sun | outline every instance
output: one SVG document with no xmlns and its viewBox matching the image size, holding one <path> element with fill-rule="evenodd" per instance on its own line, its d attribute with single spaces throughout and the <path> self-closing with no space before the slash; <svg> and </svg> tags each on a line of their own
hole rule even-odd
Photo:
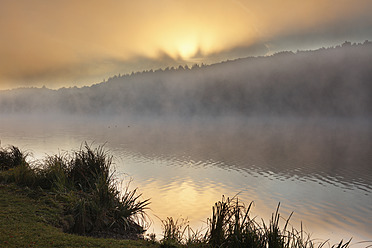
<svg viewBox="0 0 372 248">
<path fill-rule="evenodd" d="M 184 41 L 180 42 L 177 48 L 179 55 L 184 59 L 189 59 L 195 55 L 197 53 L 198 49 L 198 45 L 196 42 L 188 41 Z"/>
<path fill-rule="evenodd" d="M 190 31 L 185 29 L 177 32 L 168 32 L 163 35 L 157 36 L 160 37 L 159 42 L 160 51 L 163 51 L 171 57 L 176 60 L 180 60 L 189 61 L 193 60 L 196 56 L 201 54 L 203 55 L 210 53 L 212 47 L 211 45 L 213 40 L 210 36 L 202 32 Z M 201 32 L 204 35 L 200 35 Z"/>
</svg>

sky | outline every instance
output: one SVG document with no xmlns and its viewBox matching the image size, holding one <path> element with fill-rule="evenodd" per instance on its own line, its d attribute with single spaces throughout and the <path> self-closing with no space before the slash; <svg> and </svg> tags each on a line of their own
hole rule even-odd
<svg viewBox="0 0 372 248">
<path fill-rule="evenodd" d="M 314 49 L 342 44 L 344 41 L 361 42 L 372 39 L 372 0 L 262 0 L 258 1 L 250 0 L 138 0 L 134 1 L 122 0 L 52 0 L 0 0 L 0 90 L 21 87 L 42 87 L 54 88 L 89 85 L 100 82 L 114 75 L 188 64 L 209 64 L 243 57 L 268 55 L 285 50 L 293 51 Z"/>
</svg>

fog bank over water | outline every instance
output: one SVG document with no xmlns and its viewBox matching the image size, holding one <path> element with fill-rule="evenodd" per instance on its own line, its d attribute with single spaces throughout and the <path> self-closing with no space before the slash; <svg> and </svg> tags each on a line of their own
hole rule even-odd
<svg viewBox="0 0 372 248">
<path fill-rule="evenodd" d="M 372 43 L 366 42 L 358 45 L 344 43 L 341 47 L 304 52 L 285 52 L 268 57 L 249 58 L 212 65 L 142 72 L 131 75 L 115 76 L 102 83 L 89 87 L 52 90 L 45 88 L 28 88 L 0 91 L 0 138 L 2 146 L 14 145 L 33 153 L 35 159 L 76 149 L 85 141 L 95 144 L 106 144 L 106 148 L 114 155 L 117 171 L 133 177 L 133 182 L 152 202 L 151 208 L 154 214 L 160 218 L 173 217 L 189 217 L 190 223 L 196 228 L 210 215 L 210 207 L 223 195 L 232 196 L 238 193 L 241 200 L 247 203 L 254 200 L 256 204 L 254 214 L 267 219 L 280 201 L 281 213 L 286 216 L 295 211 L 292 221 L 299 226 L 301 220 L 313 238 L 330 238 L 337 241 L 354 237 L 353 241 L 371 240 L 372 220 L 372 167 Z"/>
<path fill-rule="evenodd" d="M 372 42 L 357 45 L 346 43 L 339 47 L 294 53 L 284 52 L 268 57 L 246 58 L 208 66 L 195 66 L 191 68 L 169 68 L 162 70 L 114 76 L 105 82 L 89 87 L 52 90 L 45 88 L 28 88 L 0 91 L 0 110 L 1 126 L 4 132 L 16 133 L 22 131 L 53 133 L 55 129 L 68 130 L 72 127 L 73 133 L 90 133 L 104 138 L 95 141 L 121 144 L 123 140 L 130 145 L 126 148 L 144 156 L 160 157 L 165 153 L 178 157 L 187 151 L 194 160 L 211 159 L 218 161 L 226 161 L 238 169 L 271 171 L 281 175 L 308 175 L 340 177 L 347 183 L 359 182 L 368 186 L 372 175 L 370 170 L 372 135 Z M 350 166 L 356 168 L 349 171 Z"/>
<path fill-rule="evenodd" d="M 181 118 L 177 117 L 156 118 L 148 116 L 135 116 L 131 115 L 102 118 L 95 116 L 72 116 L 35 115 L 31 116 L 21 115 L 14 116 L 1 120 L 0 131 L 2 145 L 13 144 L 34 154 L 35 159 L 45 158 L 46 153 L 50 155 L 78 149 L 84 140 L 95 145 L 106 143 L 105 147 L 114 158 L 117 175 L 124 173 L 133 179 L 133 186 L 138 187 L 145 197 L 151 198 L 151 209 L 155 215 L 163 219 L 169 216 L 189 218 L 193 228 L 198 228 L 210 214 L 210 207 L 223 195 L 232 196 L 238 193 L 241 200 L 246 203 L 255 201 L 254 215 L 268 219 L 278 202 L 281 202 L 281 214 L 285 217 L 295 210 L 291 223 L 298 227 L 302 220 L 307 231 L 314 234 L 314 238 L 330 238 L 336 241 L 352 237 L 354 241 L 371 240 L 372 186 L 371 150 L 372 144 L 371 122 L 364 119 L 324 118 L 313 119 L 294 117 L 210 117 Z"/>
<path fill-rule="evenodd" d="M 327 180 L 337 182 L 347 186 L 354 185 L 372 193 L 372 171 L 370 165 L 372 158 L 372 136 L 371 121 L 366 119 L 318 118 L 313 119 L 293 117 L 237 117 L 239 116 L 181 118 L 177 117 L 156 118 L 147 116 L 136 116 L 128 115 L 105 118 L 79 116 L 32 115 L 34 116 L 18 115 L 1 120 L 2 137 L 3 145 L 10 144 L 6 134 L 17 134 L 21 140 L 31 137 L 24 148 L 32 151 L 37 148 L 33 143 L 35 138 L 46 139 L 63 134 L 74 137 L 75 142 L 65 147 L 61 144 L 57 144 L 55 150 L 49 150 L 49 144 L 35 157 L 39 159 L 46 154 L 51 154 L 63 150 L 77 149 L 80 144 L 85 140 L 99 144 L 107 143 L 113 150 L 123 150 L 151 160 L 164 159 L 174 159 L 181 162 L 176 166 L 184 166 L 183 159 L 188 159 L 202 163 L 209 164 L 225 169 L 240 170 L 248 172 L 266 173 L 270 171 L 275 179 L 297 177 L 307 179 Z"/>
<path fill-rule="evenodd" d="M 62 88 L 58 90 L 52 90 L 45 88 L 24 88 L 0 92 L 0 114 L 36 113 L 101 115 L 114 116 L 124 114 L 158 116 L 179 116 L 185 118 L 199 116 L 221 116 L 228 115 L 251 116 L 274 116 L 327 117 L 368 118 L 372 117 L 372 42 L 356 45 L 345 42 L 341 47 L 304 52 L 284 52 L 268 57 L 248 58 L 207 66 L 188 68 L 168 68 L 156 71 L 147 71 L 130 75 L 114 76 L 104 82 L 89 87 L 77 88 Z"/>
</svg>

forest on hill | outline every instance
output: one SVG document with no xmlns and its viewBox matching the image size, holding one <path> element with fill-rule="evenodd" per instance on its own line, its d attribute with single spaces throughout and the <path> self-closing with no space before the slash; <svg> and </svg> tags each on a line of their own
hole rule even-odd
<svg viewBox="0 0 372 248">
<path fill-rule="evenodd" d="M 283 52 L 263 57 L 251 57 L 204 66 L 170 68 L 133 73 L 129 75 L 117 75 L 97 84 L 80 88 L 63 88 L 56 90 L 44 88 L 23 88 L 0 91 L 0 114 L 44 113 L 63 114 L 85 114 L 90 115 L 109 114 L 116 115 L 135 114 L 161 116 L 165 115 L 186 116 L 201 115 L 205 116 L 232 115 L 255 116 L 266 115 L 275 116 L 280 115 L 314 117 L 372 117 L 372 42 L 367 41 L 362 44 L 353 44 L 346 42 L 340 46 L 329 48 L 323 48 L 313 51 Z"/>
</svg>

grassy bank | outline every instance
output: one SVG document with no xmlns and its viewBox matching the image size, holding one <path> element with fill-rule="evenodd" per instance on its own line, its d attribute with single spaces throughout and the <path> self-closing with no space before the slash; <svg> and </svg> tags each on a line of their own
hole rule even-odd
<svg viewBox="0 0 372 248">
<path fill-rule="evenodd" d="M 46 157 L 42 164 L 32 166 L 26 160 L 27 155 L 21 152 L 16 147 L 12 146 L 0 152 L 0 160 L 2 172 L 0 180 L 6 183 L 12 183 L 35 190 L 40 190 L 55 195 L 58 200 L 63 203 L 63 228 L 65 232 L 91 236 L 98 236 L 137 239 L 141 237 L 145 230 L 146 218 L 144 211 L 149 203 L 148 200 L 140 200 L 141 195 L 136 194 L 136 190 L 120 192 L 111 169 L 112 157 L 100 146 L 94 149 L 86 145 L 79 150 L 70 154 L 50 156 Z"/>
<path fill-rule="evenodd" d="M 223 198 L 212 207 L 212 216 L 207 220 L 208 226 L 206 231 L 193 230 L 184 222 L 170 217 L 163 221 L 163 237 L 157 241 L 153 235 L 151 241 L 145 241 L 143 235 L 146 224 L 145 211 L 150 201 L 142 200 L 136 190 L 120 192 L 110 167 L 112 158 L 100 146 L 94 149 L 86 145 L 81 149 L 71 154 L 49 156 L 39 165 L 30 165 L 27 161 L 27 155 L 14 146 L 6 148 L 0 148 L 0 247 L 187 247 L 268 247 L 272 248 L 281 247 L 326 247 L 345 248 L 350 245 L 350 241 L 342 241 L 332 246 L 328 242 L 316 243 L 301 230 L 296 230 L 288 224 L 290 217 L 285 220 L 280 216 L 279 205 L 269 221 L 258 221 L 250 216 L 250 205 L 246 206 L 236 198 Z"/>
<path fill-rule="evenodd" d="M 122 240 L 98 238 L 74 235 L 63 232 L 60 223 L 62 217 L 63 205 L 55 200 L 55 196 L 28 188 L 21 188 L 14 184 L 0 184 L 0 247 L 158 247 L 158 245 L 141 240 Z"/>
</svg>

